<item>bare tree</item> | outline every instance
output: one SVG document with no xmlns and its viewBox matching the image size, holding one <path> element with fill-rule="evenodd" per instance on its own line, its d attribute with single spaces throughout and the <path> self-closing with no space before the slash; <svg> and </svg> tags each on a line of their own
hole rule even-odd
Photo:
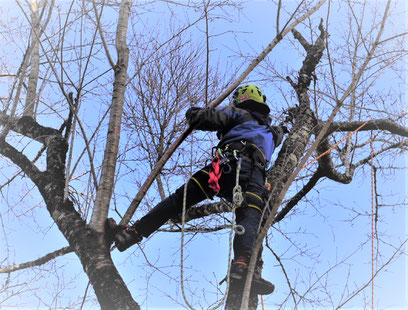
<svg viewBox="0 0 408 310">
<path fill-rule="evenodd" d="M 372 165 L 372 171 L 377 170 L 374 159 L 380 163 L 384 153 L 391 152 L 396 149 L 401 153 L 407 150 L 407 129 L 401 121 L 406 115 L 402 105 L 398 105 L 393 113 L 384 105 L 398 99 L 389 97 L 390 90 L 382 94 L 374 87 L 381 74 L 395 62 L 401 61 L 406 54 L 403 44 L 406 32 L 384 35 L 385 27 L 390 18 L 391 2 L 375 8 L 375 14 L 377 18 L 372 21 L 373 25 L 367 29 L 368 33 L 363 32 L 363 23 L 366 3 L 347 3 L 349 10 L 348 36 L 349 40 L 343 48 L 336 47 L 332 52 L 330 41 L 327 36 L 323 24 L 319 25 L 320 35 L 317 39 L 312 37 L 313 43 L 309 43 L 299 32 L 293 31 L 294 38 L 300 43 L 307 53 L 295 82 L 289 76 L 285 78 L 295 91 L 299 104 L 296 108 L 292 108 L 288 111 L 289 120 L 294 124 L 269 175 L 270 181 L 273 185 L 270 195 L 270 211 L 261 230 L 257 243 L 259 247 L 270 226 L 284 219 L 287 215 L 316 185 L 322 179 L 326 178 L 339 183 L 348 184 L 352 181 L 357 169 L 365 165 Z M 308 180 L 301 189 L 280 208 L 287 191 L 297 176 L 306 170 Z M 315 98 L 314 110 L 311 109 L 309 85 L 320 76 L 328 77 L 331 85 L 319 91 Z M 345 82 L 336 76 L 336 62 L 346 66 L 345 70 L 349 75 Z M 360 288 L 354 292 L 344 296 L 335 307 L 339 309 L 364 289 Z M 326 45 L 328 65 L 316 68 L 323 54 Z M 396 245 L 392 258 L 402 255 L 401 248 L 406 241 Z M 305 301 L 305 296 L 299 296 L 294 306 Z M 378 204 L 373 215 L 373 220 L 378 221 Z M 344 120 L 347 114 L 346 121 L 335 122 L 336 115 L 340 115 L 339 119 Z M 322 109 L 323 102 L 328 104 L 333 108 Z M 312 133 L 317 138 L 308 146 Z M 390 263 L 391 259 L 377 268 L 382 269 Z M 347 51 L 347 55 L 337 55 L 336 51 Z M 245 294 L 241 308 L 246 309 Z M 391 53 L 387 43 L 393 40 Z M 310 157 L 314 151 L 317 156 L 313 161 Z M 342 140 L 341 132 L 347 132 L 346 137 Z M 253 256 L 251 264 L 253 269 L 256 261 Z M 346 139 L 344 148 L 340 143 Z M 364 134 L 368 130 L 371 134 Z"/>
<path fill-rule="evenodd" d="M 250 267 L 251 272 L 262 272 L 262 261 L 255 259 L 264 239 L 268 238 L 265 252 L 272 252 L 284 275 L 287 285 L 286 296 L 274 301 L 279 308 L 295 308 L 308 306 L 340 308 L 364 293 L 373 280 L 370 276 L 351 289 L 345 280 L 342 296 L 336 299 L 325 281 L 330 273 L 352 261 L 353 254 L 327 267 L 312 269 L 307 285 L 300 285 L 273 241 L 277 232 L 285 236 L 294 252 L 307 257 L 309 248 L 297 246 L 297 240 L 284 231 L 284 224 L 308 206 L 308 201 L 329 182 L 349 184 L 360 171 L 372 171 L 375 212 L 368 215 L 343 205 L 337 207 L 349 210 L 351 225 L 354 218 L 372 216 L 376 226 L 377 256 L 381 261 L 372 277 L 377 277 L 385 268 L 404 253 L 405 235 L 397 242 L 392 241 L 392 256 L 381 257 L 381 247 L 390 241 L 380 231 L 381 208 L 388 203 L 377 183 L 380 177 L 399 167 L 391 161 L 406 151 L 408 130 L 403 122 L 406 114 L 400 88 L 405 51 L 406 29 L 394 31 L 390 14 L 397 9 L 390 1 L 386 3 L 303 1 L 293 7 L 276 2 L 275 33 L 264 49 L 248 55 L 238 54 L 239 63 L 226 68 L 215 57 L 212 40 L 230 32 L 212 28 L 220 18 L 231 23 L 235 12 L 246 13 L 236 1 L 137 1 L 73 1 L 69 4 L 33 0 L 26 3 L 15 1 L 23 19 L 10 19 L 9 24 L 1 24 L 0 33 L 14 50 L 11 57 L 1 54 L 0 77 L 8 82 L 8 88 L 1 88 L 0 139 L 2 209 L 0 219 L 6 251 L 1 256 L 0 304 L 14 304 L 15 297 L 33 293 L 38 306 L 82 308 L 94 302 L 90 284 L 101 309 L 139 309 L 143 299 L 131 295 L 126 273 L 119 271 L 111 256 L 110 241 L 104 234 L 104 224 L 110 210 L 126 224 L 132 219 L 141 202 L 148 207 L 174 189 L 175 179 L 181 183 L 198 164 L 211 156 L 212 135 L 195 135 L 184 123 L 184 112 L 192 105 L 217 107 L 240 84 L 251 79 L 275 88 L 288 105 L 284 112 L 274 109 L 274 116 L 290 130 L 267 177 L 272 186 L 264 219 Z M 211 236 L 228 233 L 230 205 L 215 201 L 192 208 L 187 215 L 189 243 L 201 232 Z M 46 238 L 51 230 L 57 237 L 60 249 L 44 247 L 41 257 L 25 259 L 15 258 L 7 218 L 13 215 L 23 225 Z M 191 286 L 191 281 L 184 284 L 194 307 L 211 307 L 224 302 L 224 294 L 216 278 L 207 282 L 203 295 Z M 66 301 L 61 297 L 77 279 L 67 280 L 63 275 L 71 273 L 58 264 L 66 255 L 78 261 L 78 278 L 87 282 L 79 298 Z M 257 309 L 259 297 L 251 293 L 249 276 L 244 290 L 228 290 L 227 309 Z M 151 260 L 143 245 L 136 248 L 149 268 L 145 275 L 147 286 L 155 272 L 164 274 L 172 285 L 180 285 L 178 276 Z M 301 61 L 300 68 L 290 64 L 280 67 L 271 53 L 278 45 L 293 50 Z M 52 299 L 36 293 L 39 280 L 48 268 L 53 275 Z M 165 10 L 166 31 L 151 22 L 149 16 Z M 167 232 L 180 233 L 179 217 L 161 229 Z M 335 11 L 346 13 L 341 29 L 334 28 Z M 179 297 L 162 290 L 171 302 L 186 307 Z M 387 91 L 378 87 L 388 76 L 400 82 L 387 85 Z M 145 197 L 154 181 L 157 186 Z M 370 16 L 370 24 L 362 22 L 366 16 Z M 216 296 L 216 302 L 210 300 L 211 293 Z M 21 270 L 33 270 L 24 276 Z M 181 265 L 173 260 L 171 267 Z"/>
</svg>

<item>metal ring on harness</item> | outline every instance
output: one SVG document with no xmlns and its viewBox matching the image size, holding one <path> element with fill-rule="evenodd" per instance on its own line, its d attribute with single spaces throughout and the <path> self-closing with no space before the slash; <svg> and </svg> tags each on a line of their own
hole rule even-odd
<svg viewBox="0 0 408 310">
<path fill-rule="evenodd" d="M 226 163 L 222 166 L 222 169 L 223 173 L 228 174 L 232 171 L 232 168 L 230 164 Z"/>
</svg>

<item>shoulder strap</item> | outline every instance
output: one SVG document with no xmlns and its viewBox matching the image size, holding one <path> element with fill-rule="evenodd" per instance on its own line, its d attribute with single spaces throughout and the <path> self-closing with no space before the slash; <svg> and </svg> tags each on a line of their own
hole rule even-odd
<svg viewBox="0 0 408 310">
<path fill-rule="evenodd" d="M 264 126 L 266 126 L 269 131 L 274 135 L 276 134 L 276 133 L 272 126 L 268 124 L 266 124 L 264 120 L 257 115 L 252 113 L 249 113 L 253 119 L 257 121 L 259 125 Z"/>
</svg>

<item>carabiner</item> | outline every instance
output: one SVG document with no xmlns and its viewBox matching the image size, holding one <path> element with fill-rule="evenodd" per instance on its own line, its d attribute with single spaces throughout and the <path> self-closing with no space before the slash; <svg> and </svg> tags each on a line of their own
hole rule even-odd
<svg viewBox="0 0 408 310">
<path fill-rule="evenodd" d="M 222 169 L 223 173 L 228 174 L 232 171 L 232 168 L 230 164 L 226 163 L 222 166 Z"/>
</svg>

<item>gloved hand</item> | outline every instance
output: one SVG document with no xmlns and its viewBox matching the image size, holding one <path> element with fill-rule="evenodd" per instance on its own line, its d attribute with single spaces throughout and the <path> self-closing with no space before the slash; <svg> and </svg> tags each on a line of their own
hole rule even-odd
<svg viewBox="0 0 408 310">
<path fill-rule="evenodd" d="M 194 125 L 195 115 L 198 114 L 196 113 L 202 109 L 203 108 L 195 107 L 190 107 L 186 112 L 185 116 L 187 121 L 190 126 L 192 126 Z"/>
<path fill-rule="evenodd" d="M 275 144 L 275 148 L 279 146 L 282 142 L 283 138 L 283 136 L 285 133 L 289 133 L 289 132 L 286 126 L 271 126 L 271 127 L 273 131 L 274 140 Z"/>
</svg>

